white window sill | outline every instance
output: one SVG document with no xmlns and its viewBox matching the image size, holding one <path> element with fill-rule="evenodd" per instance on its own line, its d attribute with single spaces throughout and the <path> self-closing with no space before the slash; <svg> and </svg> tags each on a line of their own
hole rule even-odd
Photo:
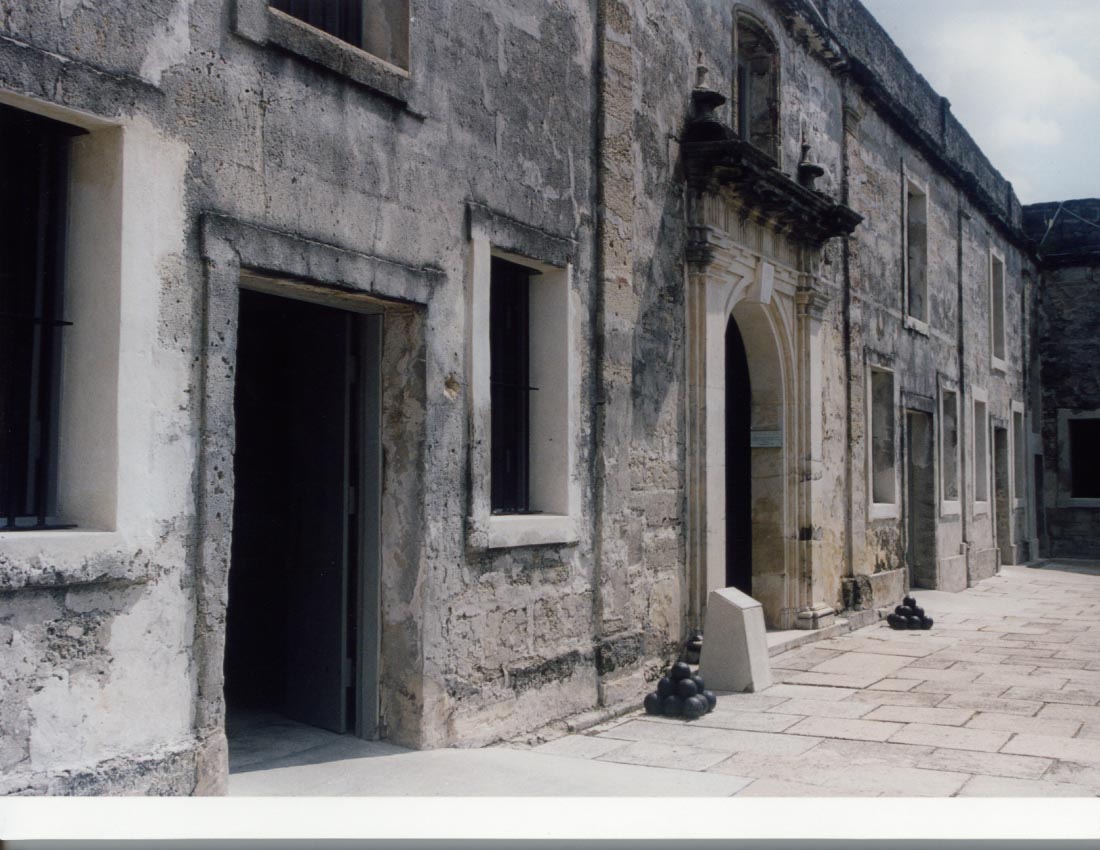
<svg viewBox="0 0 1100 850">
<path fill-rule="evenodd" d="M 1006 374 L 1007 372 L 1006 361 L 994 356 L 991 359 L 991 370 L 999 373 Z"/>
<path fill-rule="evenodd" d="M 904 327 L 926 336 L 930 335 L 929 326 L 927 322 L 909 315 L 904 316 Z"/>
<path fill-rule="evenodd" d="M 537 515 L 499 515 L 490 517 L 488 523 L 487 548 L 502 548 L 557 544 L 572 544 L 578 541 L 578 537 L 575 519 L 568 515 L 545 514 Z"/>
<path fill-rule="evenodd" d="M 1026 503 L 1024 499 L 1014 499 L 1013 508 L 1015 510 L 1021 510 L 1025 508 Z"/>
<path fill-rule="evenodd" d="M 956 499 L 951 501 L 942 501 L 940 508 L 940 517 L 944 519 L 952 518 L 957 519 L 961 513 L 961 503 Z"/>
<path fill-rule="evenodd" d="M 882 519 L 896 519 L 899 515 L 899 510 L 897 504 L 891 503 L 872 503 L 869 508 L 869 515 L 871 520 Z"/>
<path fill-rule="evenodd" d="M 987 501 L 978 501 L 974 503 L 973 516 L 986 515 L 990 514 L 990 503 Z"/>
<path fill-rule="evenodd" d="M 6 561 L 4 570 L 0 572 L 0 592 L 28 588 L 42 588 L 89 584 L 105 581 L 131 583 L 146 581 L 149 577 L 150 565 L 144 559 L 134 558 L 123 535 L 119 532 L 73 529 L 11 532 L 0 533 L 0 560 Z"/>
</svg>

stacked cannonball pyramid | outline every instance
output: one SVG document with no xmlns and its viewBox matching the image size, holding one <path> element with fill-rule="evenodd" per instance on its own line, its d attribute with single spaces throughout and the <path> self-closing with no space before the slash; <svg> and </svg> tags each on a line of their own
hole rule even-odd
<svg viewBox="0 0 1100 850">
<path fill-rule="evenodd" d="M 644 705 L 647 714 L 694 719 L 702 716 L 715 708 L 717 698 L 713 692 L 705 689 L 704 681 L 698 675 L 693 675 L 690 666 L 683 662 L 677 662 L 672 667 L 669 675 L 658 680 L 657 691 L 645 696 Z"/>
<path fill-rule="evenodd" d="M 887 621 L 890 627 L 898 630 L 913 629 L 920 629 L 927 630 L 932 628 L 934 620 L 926 616 L 923 608 L 919 607 L 914 597 L 910 596 L 905 596 L 901 605 L 897 606 L 894 612 L 887 617 Z"/>
</svg>

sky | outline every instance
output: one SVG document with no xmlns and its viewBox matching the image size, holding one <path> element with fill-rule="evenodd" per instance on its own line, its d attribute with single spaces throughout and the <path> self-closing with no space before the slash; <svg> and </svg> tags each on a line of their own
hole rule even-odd
<svg viewBox="0 0 1100 850">
<path fill-rule="evenodd" d="M 862 0 L 865 5 L 933 88 L 951 102 L 952 111 L 1000 172 L 1011 181 L 1022 203 L 1100 197 L 1100 0 Z"/>
</svg>

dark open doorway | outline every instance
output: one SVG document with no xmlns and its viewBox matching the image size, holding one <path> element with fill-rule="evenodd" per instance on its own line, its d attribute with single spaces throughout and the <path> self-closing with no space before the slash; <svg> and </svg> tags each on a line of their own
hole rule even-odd
<svg viewBox="0 0 1100 850">
<path fill-rule="evenodd" d="M 726 586 L 734 587 L 751 596 L 752 592 L 752 473 L 751 428 L 752 397 L 748 361 L 743 339 L 735 319 L 731 316 L 728 322 L 725 339 L 726 394 L 725 399 L 726 445 Z"/>
<path fill-rule="evenodd" d="M 377 736 L 378 665 L 377 538 L 377 389 L 380 318 L 242 288 L 240 297 L 235 398 L 234 507 L 225 665 L 225 693 L 229 713 L 267 712 L 338 733 Z"/>
<path fill-rule="evenodd" d="M 936 538 L 934 456 L 932 417 L 924 412 L 909 410 L 906 415 L 907 497 L 906 501 L 907 531 L 907 555 L 910 587 L 936 589 Z"/>
<path fill-rule="evenodd" d="M 1015 548 L 1011 533 L 1011 512 L 1012 508 L 1009 475 L 1009 444 L 1007 427 L 994 426 L 994 493 L 995 531 L 997 545 L 1000 551 L 1000 560 L 1002 564 L 1011 564 L 1015 562 Z"/>
</svg>

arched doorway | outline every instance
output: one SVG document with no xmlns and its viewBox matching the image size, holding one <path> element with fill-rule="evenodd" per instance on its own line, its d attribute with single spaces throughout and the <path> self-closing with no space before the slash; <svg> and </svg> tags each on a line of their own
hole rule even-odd
<svg viewBox="0 0 1100 850">
<path fill-rule="evenodd" d="M 767 625 L 772 628 L 789 628 L 797 609 L 788 568 L 793 562 L 788 531 L 791 489 L 785 384 L 786 370 L 778 318 L 773 305 L 759 302 L 750 293 L 738 299 L 736 291 L 730 295 L 735 304 L 726 316 L 725 338 L 723 434 L 725 467 L 723 573 L 724 585 L 738 588 L 761 603 Z"/>
<path fill-rule="evenodd" d="M 730 315 L 725 336 L 726 385 L 725 389 L 726 457 L 726 585 L 752 596 L 752 461 L 751 438 L 751 382 L 744 342 L 735 318 Z"/>
</svg>

